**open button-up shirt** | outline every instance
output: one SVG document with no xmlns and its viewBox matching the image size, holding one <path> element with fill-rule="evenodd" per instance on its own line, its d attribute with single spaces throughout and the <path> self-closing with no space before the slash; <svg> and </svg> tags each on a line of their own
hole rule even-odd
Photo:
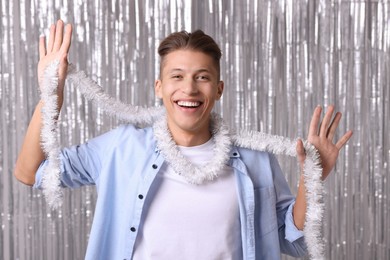
<svg viewBox="0 0 390 260">
<path fill-rule="evenodd" d="M 143 211 L 146 207 L 145 199 L 153 188 L 152 183 L 165 161 L 157 148 L 152 128 L 138 128 L 127 124 L 91 140 L 84 144 L 63 149 L 60 156 L 61 164 L 61 182 L 64 187 L 76 188 L 85 185 L 96 185 L 98 196 L 86 255 L 85 259 L 131 259 L 133 252 L 138 230 L 143 221 Z M 240 215 L 242 246 L 244 259 L 280 259 L 280 254 L 284 253 L 294 256 L 302 256 L 306 254 L 306 246 L 302 232 L 295 227 L 292 216 L 292 209 L 295 199 L 291 193 L 288 185 L 275 157 L 271 154 L 232 146 L 227 164 L 233 167 L 237 186 Z M 48 161 L 43 161 L 36 175 L 36 182 L 34 187 L 40 188 L 44 169 Z"/>
</svg>

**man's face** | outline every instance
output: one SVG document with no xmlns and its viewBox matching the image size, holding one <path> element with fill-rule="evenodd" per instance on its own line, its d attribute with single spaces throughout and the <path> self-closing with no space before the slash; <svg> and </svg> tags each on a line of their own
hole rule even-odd
<svg viewBox="0 0 390 260">
<path fill-rule="evenodd" d="M 178 135 L 184 135 L 184 138 L 195 136 L 199 143 L 206 141 L 210 138 L 209 126 L 210 114 L 214 105 L 215 101 L 220 99 L 223 91 L 223 82 L 218 80 L 218 73 L 213 59 L 209 56 L 199 51 L 187 50 L 177 50 L 166 55 L 163 62 L 163 67 L 161 71 L 161 79 L 157 80 L 155 84 L 155 91 L 157 96 L 162 99 L 167 111 L 168 121 L 168 126 L 174 138 Z M 177 143 L 180 145 L 189 145 L 183 144 Z"/>
</svg>

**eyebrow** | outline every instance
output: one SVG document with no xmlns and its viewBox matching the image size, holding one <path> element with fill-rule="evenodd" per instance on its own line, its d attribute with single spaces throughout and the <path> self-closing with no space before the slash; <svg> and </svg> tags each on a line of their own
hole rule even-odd
<svg viewBox="0 0 390 260">
<path fill-rule="evenodd" d="M 211 73 L 211 71 L 210 70 L 205 68 L 202 68 L 197 70 L 194 72 L 199 73 L 204 72 Z M 176 71 L 180 72 L 184 72 L 184 70 L 179 68 L 174 68 L 170 70 L 169 69 L 168 73 L 176 72 Z"/>
</svg>

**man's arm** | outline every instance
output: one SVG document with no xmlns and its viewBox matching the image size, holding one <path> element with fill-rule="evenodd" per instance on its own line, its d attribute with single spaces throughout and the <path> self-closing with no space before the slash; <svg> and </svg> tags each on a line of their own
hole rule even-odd
<svg viewBox="0 0 390 260">
<path fill-rule="evenodd" d="M 340 150 L 352 136 L 352 131 L 348 131 L 335 143 L 333 143 L 334 136 L 341 118 L 341 113 L 337 112 L 332 120 L 332 118 L 334 111 L 334 106 L 329 106 L 325 115 L 321 123 L 320 120 L 322 108 L 318 106 L 314 111 L 309 128 L 308 141 L 315 146 L 319 153 L 323 170 L 322 179 L 323 181 L 327 177 L 332 170 L 337 160 Z M 306 211 L 306 191 L 304 183 L 303 175 L 301 174 L 296 201 L 293 210 L 294 223 L 298 229 L 302 230 L 304 226 Z M 303 172 L 303 165 L 306 156 L 302 141 L 298 139 L 297 150 L 298 160 L 301 168 L 301 172 Z"/>
<path fill-rule="evenodd" d="M 42 88 L 42 81 L 44 70 L 49 64 L 55 60 L 60 60 L 58 87 L 58 111 L 57 118 L 62 106 L 63 100 L 63 92 L 66 76 L 68 64 L 67 57 L 71 41 L 72 26 L 68 24 L 65 29 L 65 34 L 64 31 L 64 24 L 60 19 L 55 26 L 54 23 L 50 28 L 50 33 L 48 45 L 45 45 L 45 37 L 40 37 L 39 48 L 39 52 L 40 60 L 38 64 L 38 77 L 40 88 Z M 23 183 L 32 186 L 35 182 L 35 174 L 45 156 L 40 143 L 40 136 L 42 124 L 42 117 L 41 112 L 43 101 L 40 101 L 36 107 L 34 113 L 27 130 L 14 170 L 14 174 L 17 179 Z"/>
</svg>

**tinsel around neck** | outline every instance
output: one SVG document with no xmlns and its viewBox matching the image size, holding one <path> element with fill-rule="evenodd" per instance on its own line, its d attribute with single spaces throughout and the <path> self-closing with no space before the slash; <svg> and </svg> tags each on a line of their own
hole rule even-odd
<svg viewBox="0 0 390 260">
<path fill-rule="evenodd" d="M 177 173 L 185 178 L 190 183 L 199 185 L 207 181 L 211 181 L 218 177 L 219 174 L 229 158 L 229 152 L 231 148 L 231 141 L 228 129 L 221 118 L 216 114 L 212 114 L 211 119 L 211 125 L 212 139 L 214 139 L 215 147 L 213 152 L 214 156 L 210 162 L 200 167 L 198 167 L 191 163 L 187 158 L 182 155 L 172 137 L 171 133 L 168 128 L 166 116 L 155 122 L 153 125 L 154 134 L 157 141 L 157 147 L 161 152 L 164 157 L 174 170 Z"/>
</svg>

